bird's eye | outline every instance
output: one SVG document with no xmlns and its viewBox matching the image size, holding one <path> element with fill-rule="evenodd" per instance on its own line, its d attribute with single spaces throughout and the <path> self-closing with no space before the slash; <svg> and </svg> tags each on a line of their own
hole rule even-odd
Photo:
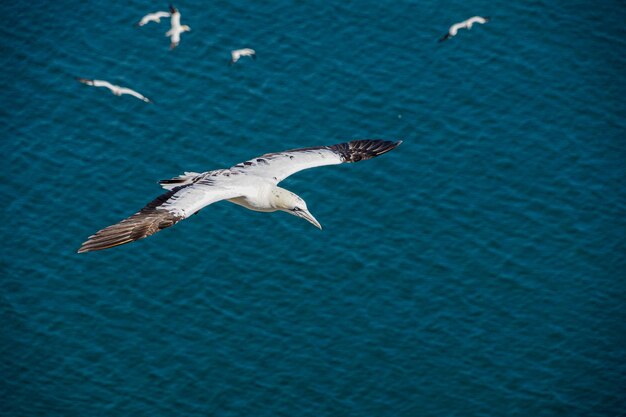
<svg viewBox="0 0 626 417">
<path fill-rule="evenodd" d="M 300 208 L 296 206 L 296 207 L 293 208 L 292 211 L 297 212 L 302 210 Z"/>
</svg>

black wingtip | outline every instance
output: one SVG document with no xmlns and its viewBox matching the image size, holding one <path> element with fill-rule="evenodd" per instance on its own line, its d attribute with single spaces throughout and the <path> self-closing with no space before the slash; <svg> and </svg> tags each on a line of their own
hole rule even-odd
<svg viewBox="0 0 626 417">
<path fill-rule="evenodd" d="M 185 178 L 181 178 L 177 177 L 175 178 L 163 180 L 159 180 L 158 183 L 160 185 L 179 184 L 185 183 L 188 180 Z"/>
<path fill-rule="evenodd" d="M 438 40 L 439 43 L 443 42 L 450 38 L 450 36 L 451 35 L 447 34 L 445 35 Z"/>
<path fill-rule="evenodd" d="M 357 140 L 331 146 L 330 149 L 340 154 L 343 161 L 346 162 L 356 162 L 373 158 L 389 152 L 399 146 L 402 142 L 402 140 L 395 141 L 390 141 L 375 139 L 370 139 L 366 140 Z"/>
</svg>

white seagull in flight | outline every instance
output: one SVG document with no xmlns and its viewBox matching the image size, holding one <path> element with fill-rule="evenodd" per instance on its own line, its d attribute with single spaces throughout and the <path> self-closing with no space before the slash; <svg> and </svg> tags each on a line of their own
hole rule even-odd
<svg viewBox="0 0 626 417">
<path fill-rule="evenodd" d="M 163 11 L 159 11 L 157 12 L 148 14 L 143 17 L 139 22 L 134 25 L 139 26 L 143 26 L 150 22 L 153 22 L 160 23 L 160 19 L 166 17 L 170 17 L 172 13 Z"/>
<path fill-rule="evenodd" d="M 202 173 L 188 172 L 169 180 L 160 181 L 161 186 L 169 191 L 156 198 L 135 214 L 118 223 L 103 229 L 88 238 L 79 249 L 79 253 L 105 249 L 142 239 L 193 215 L 203 208 L 218 201 L 225 200 L 251 210 L 263 212 L 283 211 L 302 218 L 321 229 L 321 225 L 309 211 L 303 199 L 291 192 L 276 185 L 297 171 L 320 166 L 354 162 L 373 158 L 390 151 L 400 145 L 401 141 L 394 142 L 379 140 L 357 140 L 335 145 L 297 149 L 276 153 L 269 153 L 236 165 L 228 169 L 221 169 Z"/>
<path fill-rule="evenodd" d="M 176 48 L 180 42 L 180 34 L 192 30 L 189 26 L 180 24 L 181 14 L 177 9 L 170 5 L 171 19 L 171 29 L 164 35 L 171 38 L 170 50 Z"/>
<path fill-rule="evenodd" d="M 230 63 L 231 65 L 235 63 L 243 56 L 250 56 L 254 59 L 256 60 L 256 54 L 255 50 L 249 48 L 245 48 L 243 49 L 233 50 L 231 53 L 231 59 Z"/>
<path fill-rule="evenodd" d="M 455 24 L 450 27 L 448 33 L 438 40 L 442 42 L 456 35 L 459 29 L 466 29 L 470 30 L 474 23 L 485 24 L 491 19 L 488 17 L 475 16 L 463 21 Z"/>
<path fill-rule="evenodd" d="M 106 81 L 98 80 L 94 80 L 81 78 L 77 78 L 78 81 L 82 83 L 90 86 L 101 87 L 105 87 L 109 89 L 114 95 L 119 96 L 126 94 L 131 95 L 148 103 L 152 103 L 152 101 L 146 97 L 139 93 L 129 88 L 117 86 L 110 83 Z"/>
</svg>

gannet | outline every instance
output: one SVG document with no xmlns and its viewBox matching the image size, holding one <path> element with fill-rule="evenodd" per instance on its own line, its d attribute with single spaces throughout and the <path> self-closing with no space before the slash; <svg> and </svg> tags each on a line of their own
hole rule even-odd
<svg viewBox="0 0 626 417">
<path fill-rule="evenodd" d="M 180 42 L 180 34 L 187 31 L 191 30 L 189 26 L 180 24 L 181 14 L 177 9 L 170 5 L 171 19 L 171 29 L 167 32 L 166 32 L 165 36 L 171 37 L 170 49 L 176 48 Z"/>
<path fill-rule="evenodd" d="M 98 80 L 93 80 L 81 78 L 77 78 L 78 81 L 85 84 L 90 86 L 101 87 L 105 87 L 111 90 L 114 95 L 120 96 L 124 94 L 131 95 L 144 101 L 152 104 L 152 101 L 146 97 L 139 93 L 131 89 L 114 85 L 106 81 Z"/>
<path fill-rule="evenodd" d="M 459 29 L 465 28 L 470 30 L 473 24 L 476 23 L 484 24 L 490 20 L 490 17 L 485 17 L 475 16 L 464 21 L 455 24 L 450 27 L 448 33 L 438 40 L 442 42 L 456 35 Z"/>
<path fill-rule="evenodd" d="M 148 14 L 143 17 L 139 22 L 134 25 L 137 26 L 143 26 L 149 22 L 153 22 L 160 23 L 160 19 L 164 17 L 170 17 L 172 13 L 163 11 L 159 11 L 157 12 Z"/>
<path fill-rule="evenodd" d="M 235 63 L 243 56 L 252 56 L 253 59 L 256 59 L 256 52 L 252 49 L 248 48 L 244 48 L 244 49 L 233 50 L 231 53 L 231 65 Z"/>
<path fill-rule="evenodd" d="M 79 249 L 79 253 L 105 249 L 142 239 L 193 215 L 203 208 L 218 201 L 225 200 L 254 211 L 265 212 L 283 211 L 304 219 L 321 229 L 321 225 L 309 211 L 304 200 L 292 192 L 277 186 L 283 180 L 293 174 L 302 170 L 321 166 L 356 162 L 373 158 L 390 151 L 400 145 L 402 141 L 366 140 L 357 140 L 335 145 L 296 149 L 277 153 L 269 153 L 249 160 L 227 169 L 220 169 L 201 173 L 188 172 L 168 180 L 163 180 L 158 183 L 168 191 L 156 198 L 135 214 L 114 225 L 104 228 L 88 238 Z"/>
</svg>

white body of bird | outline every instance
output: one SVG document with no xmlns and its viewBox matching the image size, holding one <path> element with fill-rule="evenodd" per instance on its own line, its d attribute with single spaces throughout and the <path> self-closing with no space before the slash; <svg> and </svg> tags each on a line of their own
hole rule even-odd
<svg viewBox="0 0 626 417">
<path fill-rule="evenodd" d="M 155 199 L 138 212 L 122 221 L 99 231 L 87 239 L 78 251 L 79 253 L 105 249 L 142 239 L 193 215 L 206 206 L 221 200 L 225 200 L 251 210 L 263 212 L 283 211 L 304 219 L 321 229 L 321 225 L 309 211 L 303 199 L 292 192 L 277 186 L 280 182 L 292 174 L 305 169 L 321 166 L 355 162 L 373 158 L 395 149 L 402 141 L 395 142 L 379 140 L 358 140 L 329 146 L 298 149 L 262 155 L 229 168 L 200 173 L 188 172 L 169 180 L 160 181 L 161 186 L 169 191 Z"/>
<path fill-rule="evenodd" d="M 152 101 L 146 97 L 139 93 L 129 88 L 117 86 L 110 83 L 106 81 L 100 80 L 94 80 L 81 78 L 77 78 L 78 81 L 82 83 L 90 86 L 99 87 L 104 87 L 109 89 L 114 95 L 119 96 L 126 94 L 133 96 L 137 98 L 146 102 L 151 103 Z"/>
<path fill-rule="evenodd" d="M 166 32 L 165 36 L 170 37 L 170 49 L 176 48 L 180 42 L 180 37 L 181 33 L 186 32 L 191 30 L 190 26 L 185 25 L 181 25 L 180 21 L 181 19 L 181 15 L 179 11 L 174 7 L 170 6 L 171 16 L 171 26 L 170 30 Z"/>
<path fill-rule="evenodd" d="M 476 23 L 483 24 L 487 23 L 491 18 L 487 17 L 473 16 L 475 17 L 470 18 L 466 20 L 455 24 L 450 27 L 447 34 L 440 38 L 440 42 L 444 41 L 452 37 L 457 35 L 458 31 L 461 29 L 466 29 L 471 30 L 471 27 Z"/>
<path fill-rule="evenodd" d="M 243 56 L 250 56 L 254 59 L 256 59 L 256 51 L 250 48 L 242 48 L 244 49 L 240 49 L 231 51 L 231 65 L 235 63 Z"/>
</svg>

